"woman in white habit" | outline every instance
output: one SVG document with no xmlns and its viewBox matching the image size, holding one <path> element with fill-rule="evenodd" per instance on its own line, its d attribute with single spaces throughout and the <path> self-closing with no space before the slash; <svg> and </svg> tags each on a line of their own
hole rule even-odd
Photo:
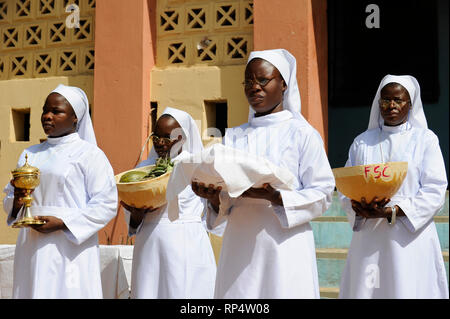
<svg viewBox="0 0 450 319">
<path fill-rule="evenodd" d="M 136 235 L 133 257 L 132 271 L 131 298 L 162 299 L 208 299 L 213 297 L 216 268 L 215 258 L 207 232 L 202 221 L 202 215 L 205 207 L 204 202 L 192 192 L 190 184 L 178 195 L 179 219 L 171 222 L 168 217 L 167 204 L 155 209 L 151 207 L 137 208 L 121 203 L 125 208 L 126 217 L 130 235 Z M 194 153 L 201 152 L 203 147 L 196 123 L 188 113 L 168 106 L 158 120 L 152 136 L 154 145 L 148 159 L 140 163 L 138 167 L 155 164 L 157 158 L 172 155 L 172 160 L 176 162 L 176 157 L 180 151 Z"/>
<path fill-rule="evenodd" d="M 87 96 L 81 89 L 61 84 L 46 97 L 41 118 L 43 129 L 48 137 L 45 142 L 27 148 L 21 155 L 18 162 L 18 168 L 25 163 L 25 155 L 28 155 L 28 163 L 40 170 L 40 185 L 34 190 L 31 211 L 34 217 L 47 222 L 42 225 L 34 225 L 30 228 L 22 228 L 19 233 L 16 245 L 14 263 L 13 298 L 102 298 L 102 290 L 98 240 L 97 233 L 116 215 L 117 203 L 117 194 L 113 170 L 106 156 L 97 146 L 90 116 Z M 11 226 L 19 217 L 24 191 L 8 184 L 5 188 L 4 210 L 8 214 L 7 223 Z"/>
<path fill-rule="evenodd" d="M 192 183 L 194 192 L 209 200 L 207 222 L 211 229 L 218 226 L 223 219 L 217 218 L 218 214 L 226 217 L 226 225 L 217 273 L 215 292 L 215 298 L 319 298 L 319 286 L 313 232 L 309 222 L 326 211 L 330 205 L 335 185 L 333 176 L 320 135 L 300 114 L 301 101 L 296 78 L 296 60 L 289 52 L 283 49 L 251 52 L 245 72 L 244 90 L 250 105 L 249 122 L 238 127 L 227 129 L 223 144 L 264 157 L 276 165 L 287 169 L 297 176 L 294 190 L 277 190 L 266 184 L 261 188 L 252 188 L 236 199 L 232 199 L 218 188 L 200 183 Z"/>
<path fill-rule="evenodd" d="M 444 204 L 447 181 L 444 163 L 437 136 L 428 128 L 421 99 L 419 83 L 414 77 L 387 75 L 381 81 L 372 104 L 368 130 L 356 137 L 349 151 L 349 156 L 346 166 L 363 165 L 399 161 L 408 161 L 408 169 L 406 177 L 399 191 L 391 198 L 362 199 L 358 202 L 341 195 L 340 198 L 354 232 L 340 286 L 340 298 L 384 298 L 388 299 L 401 298 L 449 298 L 445 268 L 438 236 L 433 218 Z"/>
</svg>

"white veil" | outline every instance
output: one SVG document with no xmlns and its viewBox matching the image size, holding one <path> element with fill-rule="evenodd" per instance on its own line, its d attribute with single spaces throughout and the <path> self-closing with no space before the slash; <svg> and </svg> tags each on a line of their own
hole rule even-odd
<svg viewBox="0 0 450 319">
<path fill-rule="evenodd" d="M 186 151 L 193 154 L 203 151 L 203 146 L 198 127 L 193 119 L 187 112 L 171 107 L 167 107 L 161 115 L 167 114 L 172 116 L 180 125 L 183 132 L 183 138 L 184 142 L 181 149 L 182 151 Z M 153 146 L 149 155 L 149 159 L 158 157 Z"/>
<path fill-rule="evenodd" d="M 76 115 L 78 120 L 77 127 L 77 131 L 81 139 L 85 140 L 97 146 L 94 130 L 89 112 L 89 104 L 88 99 L 84 91 L 78 87 L 68 86 L 60 84 L 50 93 L 58 93 L 63 96 L 69 102 L 73 109 Z"/>
<path fill-rule="evenodd" d="M 411 101 L 411 108 L 409 112 L 407 121 L 411 126 L 427 128 L 427 123 L 423 108 L 420 92 L 420 86 L 417 80 L 413 76 L 407 75 L 397 76 L 388 74 L 382 79 L 378 88 L 374 99 L 372 105 L 368 127 L 368 130 L 382 126 L 384 122 L 380 112 L 379 105 L 380 93 L 383 87 L 390 83 L 396 83 L 400 84 L 408 91 Z"/>
<path fill-rule="evenodd" d="M 301 99 L 296 76 L 297 66 L 295 57 L 285 49 L 273 49 L 275 50 L 253 51 L 251 52 L 248 59 L 247 64 L 252 60 L 256 58 L 264 59 L 274 65 L 279 71 L 287 86 L 285 93 L 284 91 L 283 105 L 283 109 L 288 110 L 294 115 L 294 117 L 303 121 L 307 122 L 301 114 Z M 253 118 L 255 113 L 251 106 L 249 106 L 249 121 Z"/>
</svg>

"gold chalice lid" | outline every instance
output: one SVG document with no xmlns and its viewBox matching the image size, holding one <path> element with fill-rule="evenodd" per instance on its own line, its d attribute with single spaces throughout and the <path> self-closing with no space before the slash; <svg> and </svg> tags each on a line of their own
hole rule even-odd
<svg viewBox="0 0 450 319">
<path fill-rule="evenodd" d="M 40 173 L 39 169 L 28 164 L 28 156 L 26 153 L 25 157 L 26 161 L 24 165 L 21 167 L 17 168 L 12 171 L 12 174 L 14 177 L 22 175 L 39 175 Z"/>
</svg>

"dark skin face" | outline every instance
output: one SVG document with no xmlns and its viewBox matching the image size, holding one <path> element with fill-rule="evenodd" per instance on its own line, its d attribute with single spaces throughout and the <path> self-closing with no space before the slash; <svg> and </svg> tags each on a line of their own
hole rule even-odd
<svg viewBox="0 0 450 319">
<path fill-rule="evenodd" d="M 171 116 L 163 115 L 157 120 L 153 134 L 161 138 L 167 138 L 172 140 L 169 144 L 165 144 L 161 139 L 159 142 L 153 142 L 155 150 L 159 157 L 165 157 L 170 155 L 172 148 L 178 155 L 181 151 L 181 146 L 182 134 L 175 137 L 173 136 L 177 134 L 177 131 L 181 132 L 181 127 L 177 121 Z M 121 200 L 120 204 L 131 213 L 129 223 L 131 227 L 137 228 L 141 223 L 144 218 L 146 213 L 152 212 L 156 210 L 152 207 L 136 207 L 130 206 L 125 203 Z"/>
<path fill-rule="evenodd" d="M 177 121 L 173 117 L 169 116 L 161 116 L 157 121 L 155 127 L 154 134 L 160 138 L 164 138 L 173 139 L 171 143 L 167 145 L 161 142 L 157 143 L 153 142 L 155 150 L 159 157 L 164 157 L 169 155 L 172 148 L 176 145 L 177 147 L 180 146 L 178 142 L 182 139 L 182 135 L 178 135 L 175 139 L 173 134 L 176 134 L 176 129 L 181 130 L 181 127 Z"/>
<path fill-rule="evenodd" d="M 285 81 L 282 78 L 278 69 L 269 62 L 262 59 L 257 58 L 250 61 L 245 70 L 245 82 L 250 84 L 244 86 L 244 91 L 250 105 L 256 113 L 256 117 L 278 112 L 283 110 L 282 102 L 284 93 L 287 88 Z M 269 80 L 266 85 L 263 86 L 255 82 L 257 81 L 262 82 Z"/>
<path fill-rule="evenodd" d="M 76 132 L 77 118 L 74 111 L 72 107 L 69 103 L 63 96 L 58 93 L 51 93 L 47 98 L 44 104 L 41 119 L 42 126 L 46 135 L 50 137 L 60 137 Z"/>
<path fill-rule="evenodd" d="M 408 117 L 409 111 L 411 107 L 411 103 L 409 94 L 407 90 L 401 85 L 397 83 L 390 83 L 383 87 L 380 93 L 380 99 L 391 101 L 387 107 L 380 106 L 380 111 L 381 115 L 384 120 L 384 124 L 388 126 L 397 126 L 402 124 L 406 122 Z"/>
</svg>

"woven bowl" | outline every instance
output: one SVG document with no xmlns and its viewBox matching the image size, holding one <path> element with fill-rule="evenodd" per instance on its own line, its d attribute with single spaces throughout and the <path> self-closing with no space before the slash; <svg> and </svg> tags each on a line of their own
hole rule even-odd
<svg viewBox="0 0 450 319">
<path fill-rule="evenodd" d="M 166 191 L 169 178 L 170 178 L 171 172 L 167 172 L 164 174 L 155 178 L 137 182 L 121 183 L 119 182 L 122 175 L 130 171 L 144 171 L 148 173 L 155 165 L 149 165 L 122 172 L 115 176 L 116 184 L 118 191 L 119 200 L 121 200 L 130 206 L 133 206 L 138 208 L 147 207 L 151 207 L 155 208 L 163 206 L 166 202 Z"/>
<path fill-rule="evenodd" d="M 389 162 L 387 163 L 373 164 L 336 168 L 332 170 L 335 178 L 337 190 L 348 198 L 359 201 L 364 197 L 368 203 L 375 197 L 381 198 L 391 198 L 400 188 L 407 174 L 408 162 Z"/>
</svg>

